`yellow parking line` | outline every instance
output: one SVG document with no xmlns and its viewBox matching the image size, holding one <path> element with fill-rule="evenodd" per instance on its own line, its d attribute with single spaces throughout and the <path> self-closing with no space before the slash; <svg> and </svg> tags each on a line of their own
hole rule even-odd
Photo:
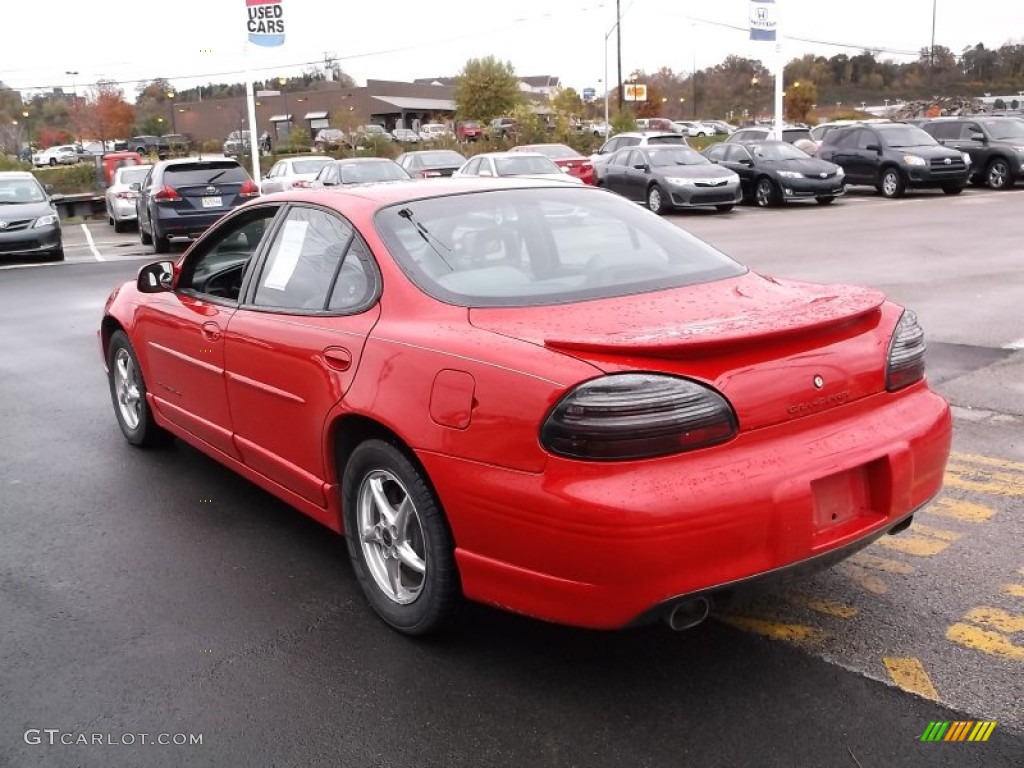
<svg viewBox="0 0 1024 768">
<path fill-rule="evenodd" d="M 939 539 L 948 542 L 954 542 L 960 539 L 962 535 L 956 532 L 943 529 L 939 529 L 923 524 L 915 523 L 911 529 L 913 533 L 921 534 L 933 538 Z"/>
<path fill-rule="evenodd" d="M 900 658 L 896 657 L 884 657 L 882 661 L 895 685 L 905 691 L 917 694 L 925 698 L 937 701 L 939 697 L 938 693 L 920 661 L 913 657 Z"/>
<path fill-rule="evenodd" d="M 1024 616 L 1011 614 L 1001 609 L 988 606 L 979 606 L 970 610 L 964 618 L 979 625 L 988 626 L 994 629 L 1008 634 L 1018 632 L 1024 632 Z"/>
<path fill-rule="evenodd" d="M 982 504 L 972 503 L 944 497 L 938 500 L 923 511 L 929 514 L 949 518 L 964 522 L 975 523 L 985 522 L 995 514 L 995 510 Z"/>
<path fill-rule="evenodd" d="M 913 565 L 890 559 L 881 557 L 865 552 L 860 552 L 849 558 L 848 562 L 858 566 L 884 571 L 889 573 L 904 574 L 904 575 L 912 573 L 914 569 Z"/>
<path fill-rule="evenodd" d="M 844 563 L 841 567 L 843 572 L 854 582 L 867 591 L 877 595 L 885 595 L 888 591 L 888 586 L 881 578 L 856 564 Z"/>
<path fill-rule="evenodd" d="M 968 454 L 955 452 L 951 454 L 951 460 L 979 464 L 985 466 L 992 466 L 1012 470 L 1019 472 L 1024 472 L 1024 462 L 1019 462 L 974 454 Z"/>
<path fill-rule="evenodd" d="M 902 534 L 896 536 L 880 538 L 876 543 L 884 548 L 919 557 L 927 557 L 936 555 L 948 548 L 949 542 L 934 538 L 911 534 Z"/>
<path fill-rule="evenodd" d="M 782 595 L 784 599 L 793 604 L 805 607 L 816 612 L 832 617 L 846 619 L 852 618 L 859 614 L 858 609 L 840 602 L 805 595 L 797 593 L 787 593 Z"/>
<path fill-rule="evenodd" d="M 1002 585 L 1002 593 L 1015 597 L 1024 597 L 1024 584 L 1013 584 L 1011 583 Z"/>
<path fill-rule="evenodd" d="M 1024 475 L 1016 472 L 996 471 L 960 464 L 951 463 L 947 467 L 943 482 L 946 487 L 975 492 L 1004 496 L 1024 496 Z"/>
<path fill-rule="evenodd" d="M 822 631 L 805 625 L 786 623 L 752 617 L 733 615 L 719 615 L 719 620 L 738 629 L 755 633 L 773 639 L 799 643 L 804 642 L 815 642 L 824 639 L 825 635 Z"/>
<path fill-rule="evenodd" d="M 987 631 L 973 625 L 962 623 L 958 623 L 947 629 L 946 638 L 965 647 L 980 651 L 990 655 L 1012 660 L 1024 662 L 1024 647 L 1016 645 L 1006 636 L 997 632 Z"/>
</svg>

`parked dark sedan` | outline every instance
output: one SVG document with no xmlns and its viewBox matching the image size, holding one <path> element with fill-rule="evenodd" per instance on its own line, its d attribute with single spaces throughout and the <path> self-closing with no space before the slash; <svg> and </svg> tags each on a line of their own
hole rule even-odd
<svg viewBox="0 0 1024 768">
<path fill-rule="evenodd" d="M 349 184 L 369 183 L 409 179 L 410 175 L 400 166 L 392 160 L 385 158 L 349 158 L 331 162 L 325 165 L 320 171 L 313 186 L 325 187 Z"/>
<path fill-rule="evenodd" d="M 941 146 L 933 137 L 919 127 L 903 123 L 855 124 L 828 132 L 818 152 L 818 158 L 841 165 L 846 172 L 847 183 L 873 186 L 886 198 L 902 197 L 908 187 L 939 187 L 948 195 L 960 194 L 966 184 L 971 170 L 970 154 Z"/>
<path fill-rule="evenodd" d="M 655 146 L 627 148 L 616 151 L 607 162 L 601 184 L 635 202 L 645 202 L 651 211 L 660 214 L 674 208 L 704 206 L 714 206 L 720 211 L 730 211 L 742 198 L 739 175 L 728 168 L 717 166 L 695 150 L 680 146 Z"/>
<path fill-rule="evenodd" d="M 793 199 L 814 199 L 820 204 L 829 204 L 845 193 L 844 170 L 833 163 L 811 157 L 801 150 L 784 141 L 763 141 L 742 144 L 736 143 L 721 143 L 707 149 L 705 155 L 711 160 L 737 173 L 741 180 L 744 197 L 760 207 L 777 205 Z"/>
<path fill-rule="evenodd" d="M 48 187 L 44 189 L 33 175 L 27 172 L 0 172 L 0 255 L 39 255 L 53 261 L 62 261 L 64 257 L 60 220 Z"/>
<path fill-rule="evenodd" d="M 152 245 L 155 253 L 168 253 L 170 237 L 197 237 L 225 213 L 259 194 L 259 188 L 242 166 L 234 159 L 202 160 L 186 158 L 160 161 L 155 164 L 138 190 L 136 206 L 141 244 Z"/>
<path fill-rule="evenodd" d="M 449 177 L 466 162 L 466 158 L 458 152 L 451 150 L 422 150 L 403 153 L 396 158 L 396 162 L 414 178 L 424 178 Z"/>
</svg>

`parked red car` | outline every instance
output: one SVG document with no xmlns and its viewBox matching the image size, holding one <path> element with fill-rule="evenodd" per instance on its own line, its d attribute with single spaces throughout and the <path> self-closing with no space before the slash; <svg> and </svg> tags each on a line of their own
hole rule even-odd
<svg viewBox="0 0 1024 768">
<path fill-rule="evenodd" d="M 484 132 L 483 127 L 478 121 L 461 121 L 456 126 L 456 137 L 459 142 L 475 142 L 483 138 Z"/>
<path fill-rule="evenodd" d="M 670 223 L 607 191 L 555 182 L 474 178 L 397 182 L 339 190 L 300 190 L 259 198 L 226 215 L 175 261 L 150 264 L 109 296 L 99 334 L 116 417 L 127 441 L 143 447 L 177 436 L 335 531 L 344 532 L 356 576 L 371 605 L 387 623 L 408 634 L 424 634 L 445 625 L 463 597 L 548 620 L 593 628 L 616 628 L 660 617 L 678 629 L 701 621 L 718 592 L 782 571 L 827 566 L 883 535 L 901 531 L 940 488 L 952 437 L 949 407 L 924 381 L 924 334 L 915 316 L 871 289 L 784 281 L 755 274 Z"/>
<path fill-rule="evenodd" d="M 547 144 L 521 145 L 508 150 L 514 152 L 525 152 L 540 153 L 545 155 L 561 168 L 568 169 L 569 174 L 581 179 L 585 184 L 596 185 L 596 176 L 593 164 L 589 157 L 584 156 L 570 147 L 563 144 L 552 143 Z"/>
</svg>

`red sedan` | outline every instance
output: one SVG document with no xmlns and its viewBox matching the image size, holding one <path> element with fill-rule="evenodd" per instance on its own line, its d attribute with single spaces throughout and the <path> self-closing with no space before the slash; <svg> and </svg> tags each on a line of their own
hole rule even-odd
<svg viewBox="0 0 1024 768">
<path fill-rule="evenodd" d="M 596 177 L 593 164 L 589 157 L 584 156 L 565 144 L 550 143 L 552 144 L 541 144 L 523 145 L 512 148 L 511 152 L 527 152 L 544 154 L 561 168 L 567 169 L 568 173 L 580 179 L 587 185 L 596 185 Z"/>
<path fill-rule="evenodd" d="M 757 275 L 661 218 L 601 189 L 550 182 L 474 178 L 303 190 L 260 198 L 225 216 L 175 262 L 154 262 L 110 295 L 99 332 L 116 418 L 128 442 L 147 447 L 177 436 L 345 537 L 357 577 L 372 607 L 392 626 L 409 634 L 424 634 L 445 625 L 463 597 L 551 621 L 595 628 L 616 628 L 661 617 L 676 629 L 700 622 L 720 592 L 766 575 L 827 566 L 885 534 L 899 532 L 940 489 L 951 440 L 950 409 L 924 382 L 924 334 L 914 315 L 870 289 L 794 282 Z"/>
</svg>

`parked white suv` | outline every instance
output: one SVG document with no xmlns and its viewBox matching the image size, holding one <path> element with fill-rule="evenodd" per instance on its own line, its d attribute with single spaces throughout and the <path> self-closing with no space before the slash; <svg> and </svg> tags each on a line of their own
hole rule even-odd
<svg viewBox="0 0 1024 768">
<path fill-rule="evenodd" d="M 55 166 L 59 164 L 70 165 L 76 164 L 79 160 L 79 155 L 75 146 L 71 145 L 56 145 L 33 155 L 32 160 L 34 166 L 38 167 Z"/>
</svg>

